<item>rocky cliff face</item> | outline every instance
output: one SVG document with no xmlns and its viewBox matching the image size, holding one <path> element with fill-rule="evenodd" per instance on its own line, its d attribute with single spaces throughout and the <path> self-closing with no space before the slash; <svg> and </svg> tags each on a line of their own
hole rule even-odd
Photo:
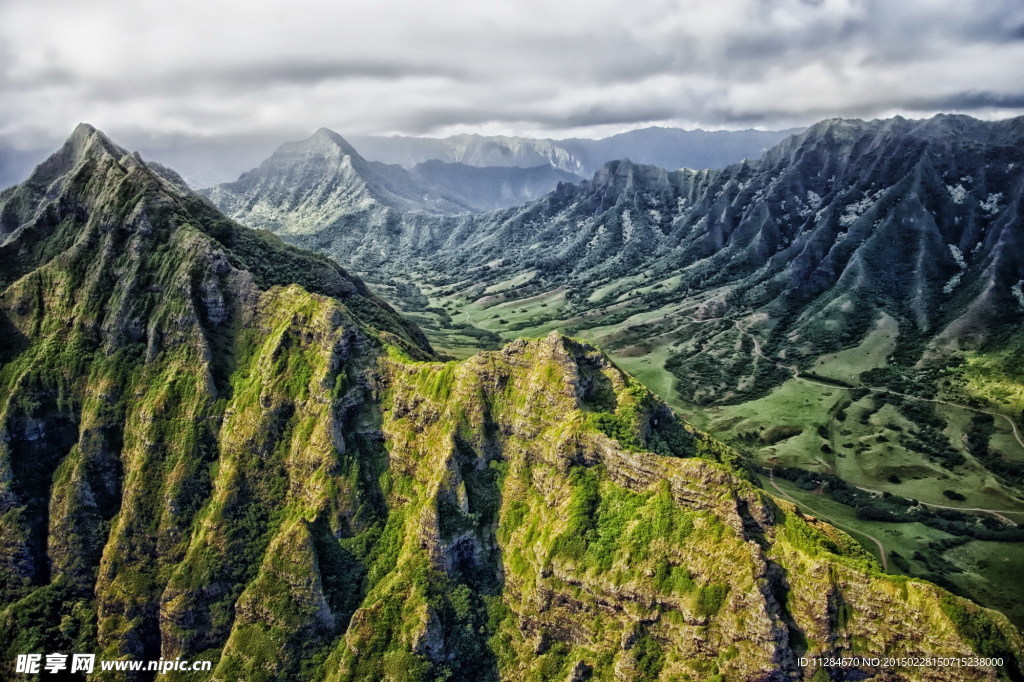
<svg viewBox="0 0 1024 682">
<path fill-rule="evenodd" d="M 540 341 L 517 341 L 499 352 L 485 353 L 458 364 L 416 365 L 388 362 L 384 367 L 383 430 L 399 485 L 406 503 L 399 572 L 423 565 L 441 573 L 418 585 L 415 578 L 383 585 L 366 596 L 374 615 L 395 599 L 406 605 L 401 621 L 423 624 L 401 635 L 416 654 L 456 671 L 470 659 L 481 666 L 469 678 L 481 679 L 491 673 L 529 679 L 560 679 L 573 673 L 600 679 L 665 679 L 721 675 L 726 679 L 783 679 L 798 672 L 797 657 L 855 650 L 924 651 L 932 647 L 965 647 L 942 605 L 951 598 L 929 584 L 886 576 L 850 538 L 768 497 L 737 473 L 730 450 L 681 424 L 649 392 L 590 347 L 553 334 Z M 384 616 L 361 622 L 357 611 L 343 650 L 333 655 L 342 665 L 340 678 L 364 665 L 365 642 L 378 635 Z M 465 633 L 480 630 L 483 620 L 466 614 L 463 599 L 487 609 L 488 623 L 472 642 Z M 898 635 L 888 623 L 908 623 Z"/>
<path fill-rule="evenodd" d="M 421 334 L 335 264 L 229 222 L 163 172 L 156 171 L 83 126 L 30 181 L 1 197 L 3 287 L 0 299 L 0 653 L 8 666 L 18 652 L 94 651 L 106 657 L 210 659 L 217 679 L 669 679 L 673 678 L 782 679 L 800 676 L 799 655 L 1002 655 L 1009 675 L 1018 673 L 1024 642 L 1005 618 L 921 581 L 887 575 L 848 537 L 756 489 L 731 450 L 681 422 L 658 399 L 591 347 L 555 334 L 456 362 L 437 362 Z M 996 679 L 993 669 L 959 670 L 963 679 Z M 933 671 L 907 668 L 891 674 L 926 680 Z"/>
</svg>

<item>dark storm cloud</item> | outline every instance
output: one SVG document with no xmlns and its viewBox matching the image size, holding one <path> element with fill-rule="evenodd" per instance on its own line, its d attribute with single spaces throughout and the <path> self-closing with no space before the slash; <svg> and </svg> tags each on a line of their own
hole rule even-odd
<svg viewBox="0 0 1024 682">
<path fill-rule="evenodd" d="M 524 106 L 520 105 L 484 107 L 478 107 L 470 111 L 456 108 L 440 107 L 428 107 L 417 114 L 417 122 L 428 128 L 443 126 L 456 118 L 471 126 L 479 124 L 497 122 L 514 127 L 518 124 L 529 123 L 548 128 L 566 127 L 573 128 L 584 128 L 609 125 L 625 125 L 640 121 L 664 120 L 674 115 L 675 109 L 668 105 L 657 106 L 647 102 L 638 101 L 575 108 L 564 112 L 548 112 L 542 105 Z"/>
<path fill-rule="evenodd" d="M 307 84 L 339 79 L 369 78 L 391 80 L 422 76 L 433 76 L 456 79 L 467 76 L 465 70 L 449 66 L 440 66 L 409 61 L 365 60 L 327 61 L 313 59 L 279 63 L 275 62 L 249 64 L 236 68 L 191 74 L 191 78 L 206 79 L 243 86 L 257 86 L 269 82 L 273 83 L 286 82 Z"/>
<path fill-rule="evenodd" d="M 232 0 L 179 0 L 172 14 L 158 4 L 117 0 L 7 0 L 0 5 L 0 138 L 26 140 L 57 139 L 82 119 L 131 138 L 172 134 L 195 140 L 211 136 L 297 137 L 324 125 L 346 133 L 445 134 L 466 131 L 561 135 L 605 134 L 649 124 L 715 127 L 788 127 L 831 116 L 927 115 L 941 109 L 992 117 L 1024 112 L 1024 4 L 1018 0 L 651 0 L 578 0 L 481 3 L 469 0 L 355 0 L 338 4 L 293 0 L 286 4 Z"/>
</svg>

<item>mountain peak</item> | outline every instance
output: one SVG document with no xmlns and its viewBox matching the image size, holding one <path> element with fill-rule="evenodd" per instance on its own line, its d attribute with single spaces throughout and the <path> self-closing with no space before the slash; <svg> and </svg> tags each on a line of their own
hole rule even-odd
<svg viewBox="0 0 1024 682">
<path fill-rule="evenodd" d="M 602 165 L 595 174 L 594 180 L 599 183 L 604 182 L 613 177 L 628 175 L 632 173 L 637 167 L 628 157 L 625 158 L 609 161 Z"/>
<path fill-rule="evenodd" d="M 29 180 L 38 183 L 48 184 L 84 163 L 112 161 L 118 164 L 125 170 L 136 167 L 147 168 L 147 164 L 137 152 L 130 152 L 114 142 L 102 131 L 87 123 L 79 123 L 63 146 L 58 151 L 37 167 Z"/>
<path fill-rule="evenodd" d="M 128 152 L 114 143 L 101 131 L 90 124 L 82 122 L 77 125 L 65 144 L 70 147 L 75 158 L 79 159 L 85 154 L 98 151 L 109 154 L 117 158 L 124 157 Z"/>
<path fill-rule="evenodd" d="M 98 131 L 95 127 L 88 123 L 84 122 L 80 122 L 73 131 L 70 137 L 71 140 L 80 139 L 85 139 Z"/>
<path fill-rule="evenodd" d="M 627 158 L 606 162 L 595 174 L 592 181 L 592 185 L 595 189 L 610 190 L 614 192 L 621 192 L 632 188 L 637 181 L 646 184 L 660 185 L 667 176 L 667 171 L 656 166 L 636 163 Z"/>
<path fill-rule="evenodd" d="M 114 143 L 103 133 L 88 123 L 79 123 L 60 149 L 39 164 L 27 179 L 25 185 L 40 189 L 49 187 L 53 183 L 80 165 L 90 160 L 95 161 L 107 158 L 117 161 L 129 156 L 128 152 Z"/>
<path fill-rule="evenodd" d="M 321 127 L 306 141 L 318 147 L 338 148 L 343 155 L 362 160 L 363 158 L 349 142 L 336 132 L 325 127 Z"/>
</svg>

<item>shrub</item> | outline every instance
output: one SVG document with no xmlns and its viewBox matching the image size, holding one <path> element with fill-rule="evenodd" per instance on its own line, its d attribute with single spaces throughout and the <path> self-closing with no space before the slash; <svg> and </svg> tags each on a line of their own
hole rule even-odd
<svg viewBox="0 0 1024 682">
<path fill-rule="evenodd" d="M 717 614 L 724 602 L 726 596 L 729 590 L 729 585 L 721 583 L 712 583 L 701 587 L 698 592 L 696 602 L 696 610 L 701 615 L 711 617 Z"/>
</svg>

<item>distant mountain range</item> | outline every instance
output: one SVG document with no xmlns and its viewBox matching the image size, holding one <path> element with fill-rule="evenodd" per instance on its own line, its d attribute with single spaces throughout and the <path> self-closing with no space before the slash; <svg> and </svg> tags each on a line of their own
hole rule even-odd
<svg viewBox="0 0 1024 682">
<path fill-rule="evenodd" d="M 604 162 L 624 158 L 671 168 L 718 168 L 746 158 L 754 158 L 793 131 L 713 131 L 649 128 L 597 140 L 583 139 L 552 140 L 523 137 L 460 135 L 447 138 L 360 136 L 347 138 L 366 160 L 400 165 L 407 169 L 428 161 L 463 164 L 475 167 L 529 168 L 544 165 L 581 177 L 589 177 Z M 255 137 L 228 135 L 205 138 L 160 137 L 137 140 L 136 146 L 143 156 L 174 168 L 194 189 L 234 181 L 241 173 L 259 163 L 278 144 L 265 135 Z M 50 154 L 49 147 L 23 149 L 0 139 L 0 189 L 25 180 L 34 167 Z M 483 194 L 492 197 L 489 208 L 511 205 L 516 202 L 494 203 L 494 197 L 513 195 L 517 186 L 513 181 L 509 189 L 488 190 Z M 551 185 L 527 198 L 534 198 L 555 187 Z M 530 188 L 538 180 L 522 181 Z"/>
<path fill-rule="evenodd" d="M 801 362 L 857 341 L 882 312 L 898 321 L 908 352 L 917 359 L 926 348 L 974 346 L 1003 336 L 1000 330 L 1018 328 L 1024 316 L 1024 254 L 1021 215 L 1024 186 L 1024 119 L 985 123 L 965 116 L 939 116 L 929 120 L 825 121 L 781 142 L 762 157 L 717 170 L 670 171 L 625 160 L 607 163 L 587 183 L 562 185 L 537 201 L 487 214 L 444 217 L 393 213 L 381 219 L 342 210 L 322 220 L 324 201 L 303 202 L 291 175 L 277 177 L 285 203 L 258 189 L 240 203 L 210 196 L 240 222 L 273 228 L 297 242 L 322 251 L 359 270 L 446 281 L 470 300 L 504 281 L 520 282 L 500 298 L 529 297 L 564 287 L 565 302 L 522 328 L 557 322 L 564 328 L 578 329 L 651 308 L 675 311 L 658 325 L 647 325 L 647 334 L 697 334 L 682 312 L 688 310 L 704 316 L 724 311 L 744 317 L 769 350 Z M 687 399 L 720 400 L 763 389 L 786 375 L 753 358 L 736 383 L 707 381 L 686 390 Z M 686 377 L 691 353 L 702 363 L 709 353 L 705 345 L 674 349 L 669 360 L 677 375 Z M 719 342 L 736 343 L 735 330 L 722 329 Z"/>
<path fill-rule="evenodd" d="M 410 168 L 421 162 L 432 159 L 475 166 L 514 166 L 525 167 L 544 164 L 587 177 L 592 176 L 605 162 L 627 158 L 637 163 L 650 164 L 670 169 L 689 168 L 693 169 L 718 168 L 746 159 L 753 159 L 798 129 L 778 131 L 710 131 L 652 127 L 627 132 L 600 139 L 571 138 L 562 140 L 521 137 L 466 134 L 442 138 L 394 136 L 355 136 L 350 139 L 366 158 Z"/>
<path fill-rule="evenodd" d="M 528 168 L 508 167 L 478 168 L 436 161 L 424 162 L 409 170 L 399 166 L 366 160 L 340 135 L 324 127 L 307 140 L 283 144 L 259 167 L 242 175 L 237 181 L 216 186 L 203 191 L 225 211 L 249 216 L 252 225 L 285 231 L 296 229 L 299 225 L 320 226 L 366 213 L 396 211 L 401 213 L 452 214 L 484 211 L 526 202 L 546 193 L 562 182 L 575 182 L 581 179 L 570 173 L 545 165 Z"/>
</svg>

